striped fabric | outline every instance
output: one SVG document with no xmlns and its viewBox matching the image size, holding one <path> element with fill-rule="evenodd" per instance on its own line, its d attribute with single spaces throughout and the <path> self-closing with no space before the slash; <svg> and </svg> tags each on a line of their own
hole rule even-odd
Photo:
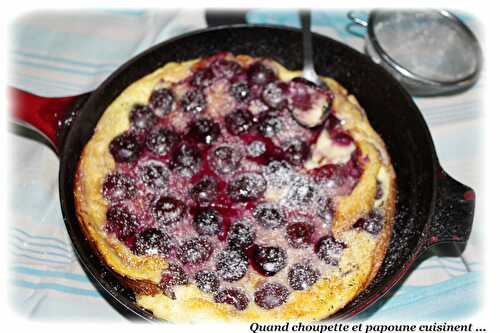
<svg viewBox="0 0 500 333">
<path fill-rule="evenodd" d="M 57 182 L 58 160 L 50 150 L 40 144 L 18 136 L 10 135 L 12 151 L 10 171 L 10 186 L 9 205 L 12 219 L 9 226 L 10 280 L 9 297 L 14 308 L 28 318 L 46 319 L 91 318 L 97 320 L 124 321 L 122 317 L 103 299 L 83 272 L 74 254 L 62 220 L 58 197 Z M 184 32 L 202 28 L 206 25 L 202 11 L 100 10 L 94 11 L 32 13 L 18 18 L 11 28 L 10 71 L 9 84 L 42 96 L 61 96 L 79 94 L 94 89 L 115 69 L 129 58 L 154 44 Z M 481 281 L 482 261 L 480 253 L 482 216 L 479 173 L 481 114 L 481 81 L 476 86 L 464 93 L 455 96 L 415 99 L 430 127 L 442 165 L 455 178 L 473 187 L 478 193 L 477 211 L 474 231 L 464 255 L 464 259 L 431 255 L 420 261 L 404 283 L 360 315 L 359 319 L 397 318 L 402 319 L 448 319 L 473 313 L 480 305 L 479 285 Z M 314 11 L 313 16 L 313 30 L 342 41 L 359 50 L 363 49 L 363 39 L 347 31 L 348 20 L 344 11 Z M 297 12 L 256 10 L 248 13 L 247 20 L 252 23 L 273 23 L 298 26 Z M 477 33 L 477 21 L 466 15 L 460 15 Z M 467 271 L 464 261 L 471 271 Z"/>
</svg>

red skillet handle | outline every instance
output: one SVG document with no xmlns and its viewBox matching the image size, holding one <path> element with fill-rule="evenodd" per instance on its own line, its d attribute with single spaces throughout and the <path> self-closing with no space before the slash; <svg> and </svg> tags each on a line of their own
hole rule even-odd
<svg viewBox="0 0 500 333">
<path fill-rule="evenodd" d="M 59 155 L 65 135 L 78 111 L 88 97 L 89 93 L 74 96 L 62 97 L 46 97 L 38 96 L 16 88 L 9 87 L 10 107 L 11 118 L 15 123 L 35 130 L 41 134 L 49 140 L 55 152 Z"/>
</svg>

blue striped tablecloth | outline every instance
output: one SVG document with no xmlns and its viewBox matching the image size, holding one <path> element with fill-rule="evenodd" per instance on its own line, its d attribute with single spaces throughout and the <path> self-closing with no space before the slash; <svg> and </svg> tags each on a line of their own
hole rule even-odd
<svg viewBox="0 0 500 333">
<path fill-rule="evenodd" d="M 9 206 L 12 218 L 9 225 L 10 278 L 9 299 L 15 309 L 26 317 L 40 319 L 87 318 L 117 321 L 125 320 L 98 293 L 83 272 L 73 253 L 61 216 L 57 186 L 58 159 L 48 148 L 30 140 L 10 134 L 11 149 Z M 202 11 L 99 10 L 93 11 L 31 13 L 17 19 L 11 27 L 10 71 L 9 84 L 43 96 L 63 96 L 83 93 L 93 89 L 116 68 L 132 56 L 154 44 L 181 33 L 206 26 Z M 464 256 L 471 271 L 467 272 L 462 259 L 435 255 L 422 260 L 401 286 L 363 313 L 359 318 L 430 319 L 450 319 L 473 313 L 480 308 L 481 237 L 482 217 L 479 170 L 481 118 L 481 81 L 476 86 L 464 93 L 455 96 L 428 98 L 415 98 L 431 130 L 442 165 L 455 178 L 473 187 L 478 193 L 477 210 L 474 230 Z M 359 50 L 363 49 L 364 40 L 351 34 L 345 29 L 349 22 L 344 11 L 314 11 L 313 16 L 313 30 L 342 41 Z M 253 23 L 273 23 L 298 26 L 297 12 L 256 10 L 248 13 L 247 20 Z M 463 20 L 478 34 L 478 25 L 474 18 L 462 13 Z"/>
</svg>

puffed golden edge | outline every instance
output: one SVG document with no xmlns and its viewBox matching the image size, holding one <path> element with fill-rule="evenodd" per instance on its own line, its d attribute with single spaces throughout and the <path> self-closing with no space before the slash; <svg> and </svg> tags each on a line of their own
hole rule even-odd
<svg viewBox="0 0 500 333">
<path fill-rule="evenodd" d="M 382 263 L 390 240 L 394 218 L 396 192 L 394 172 L 388 158 L 383 165 L 391 176 L 384 208 L 386 221 L 384 229 L 366 256 L 372 261 L 362 270 L 355 270 L 340 279 L 333 278 L 323 279 L 307 291 L 292 293 L 291 300 L 279 308 L 271 310 L 264 310 L 252 304 L 244 311 L 235 311 L 231 305 L 214 303 L 193 286 L 182 287 L 183 294 L 189 297 L 179 297 L 174 301 L 158 292 L 155 285 L 159 280 L 161 272 L 168 264 L 162 259 L 155 257 L 136 257 L 122 244 L 102 231 L 107 205 L 100 192 L 101 184 L 105 174 L 114 169 L 114 162 L 107 148 L 112 138 L 129 128 L 128 117 L 119 114 L 126 112 L 133 103 L 145 102 L 157 81 L 162 78 L 167 82 L 175 82 L 190 74 L 189 68 L 198 61 L 194 60 L 180 64 L 170 63 L 132 84 L 111 104 L 103 115 L 92 138 L 83 151 L 75 179 L 74 195 L 78 219 L 86 236 L 93 244 L 101 258 L 109 267 L 123 278 L 124 283 L 136 291 L 138 304 L 153 312 L 157 317 L 176 322 L 215 321 L 254 321 L 317 320 L 326 318 L 342 308 L 365 288 L 375 276 Z M 353 96 L 347 94 L 347 91 L 331 78 L 324 79 L 337 96 L 342 96 L 343 102 L 360 109 L 359 105 Z M 289 72 L 280 65 L 273 62 L 274 67 L 278 69 L 280 78 L 284 79 L 299 76 L 301 72 Z M 368 124 L 368 136 L 377 141 L 379 150 L 383 148 L 385 154 L 385 146 L 383 142 Z M 251 58 L 243 55 L 236 58 L 242 62 L 249 62 Z M 111 130 L 101 123 L 106 123 L 105 118 L 111 118 L 107 122 L 113 124 Z M 140 98 L 128 98 L 138 91 Z M 122 110 L 113 115 L 110 109 Z M 180 298 L 188 300 L 180 306 Z M 336 235 L 342 238 L 344 230 Z M 324 299 L 328 296 L 333 302 Z"/>
</svg>

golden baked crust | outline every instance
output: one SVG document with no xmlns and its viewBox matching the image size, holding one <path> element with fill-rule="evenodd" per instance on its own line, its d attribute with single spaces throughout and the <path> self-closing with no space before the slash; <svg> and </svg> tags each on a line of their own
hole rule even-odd
<svg viewBox="0 0 500 333">
<path fill-rule="evenodd" d="M 168 267 L 168 261 L 157 255 L 137 256 L 126 246 L 114 236 L 105 231 L 107 204 L 101 189 L 105 176 L 117 168 L 115 162 L 109 151 L 109 144 L 114 137 L 129 129 L 129 110 L 135 103 L 147 104 L 149 96 L 159 83 L 166 87 L 187 77 L 200 65 L 199 59 L 181 63 L 170 63 L 133 83 L 122 92 L 105 111 L 97 125 L 94 134 L 82 153 L 75 180 L 74 193 L 78 219 L 85 233 L 105 263 L 115 272 L 123 278 L 125 283 L 136 291 L 137 304 L 150 311 L 157 317 L 174 322 L 224 321 L 267 321 L 301 320 L 310 321 L 326 318 L 342 308 L 364 289 L 375 276 L 383 260 L 391 235 L 394 220 L 396 191 L 394 171 L 383 141 L 371 127 L 363 110 L 354 96 L 350 95 L 341 85 L 331 78 L 323 78 L 334 94 L 332 111 L 355 141 L 360 153 L 357 158 L 363 165 L 363 172 L 358 182 L 350 194 L 335 198 L 336 205 L 332 231 L 335 238 L 344 242 L 347 246 L 338 265 L 330 268 L 309 290 L 292 291 L 286 303 L 271 310 L 263 309 L 251 301 L 245 310 L 237 311 L 233 306 L 214 302 L 211 295 L 200 291 L 193 283 L 175 287 L 175 300 L 163 294 L 157 285 L 160 281 L 162 272 Z M 368 215 L 375 208 L 383 213 L 386 221 L 379 235 L 373 235 L 359 228 L 352 228 L 357 220 Z M 268 279 L 249 269 L 244 278 L 234 283 L 236 287 L 254 289 Z M 312 169 L 328 162 L 320 147 L 321 142 L 312 146 L 312 156 L 305 165 L 305 169 Z M 264 62 L 275 70 L 280 80 L 287 81 L 299 76 L 300 72 L 289 71 L 276 62 L 265 58 Z M 255 59 L 242 55 L 234 57 L 228 53 L 227 58 L 244 64 L 253 63 Z M 377 186 L 382 186 L 384 196 L 376 199 Z M 217 99 L 206 110 L 209 115 L 217 106 Z M 285 272 L 281 272 L 273 279 L 279 281 L 285 279 Z"/>
</svg>

